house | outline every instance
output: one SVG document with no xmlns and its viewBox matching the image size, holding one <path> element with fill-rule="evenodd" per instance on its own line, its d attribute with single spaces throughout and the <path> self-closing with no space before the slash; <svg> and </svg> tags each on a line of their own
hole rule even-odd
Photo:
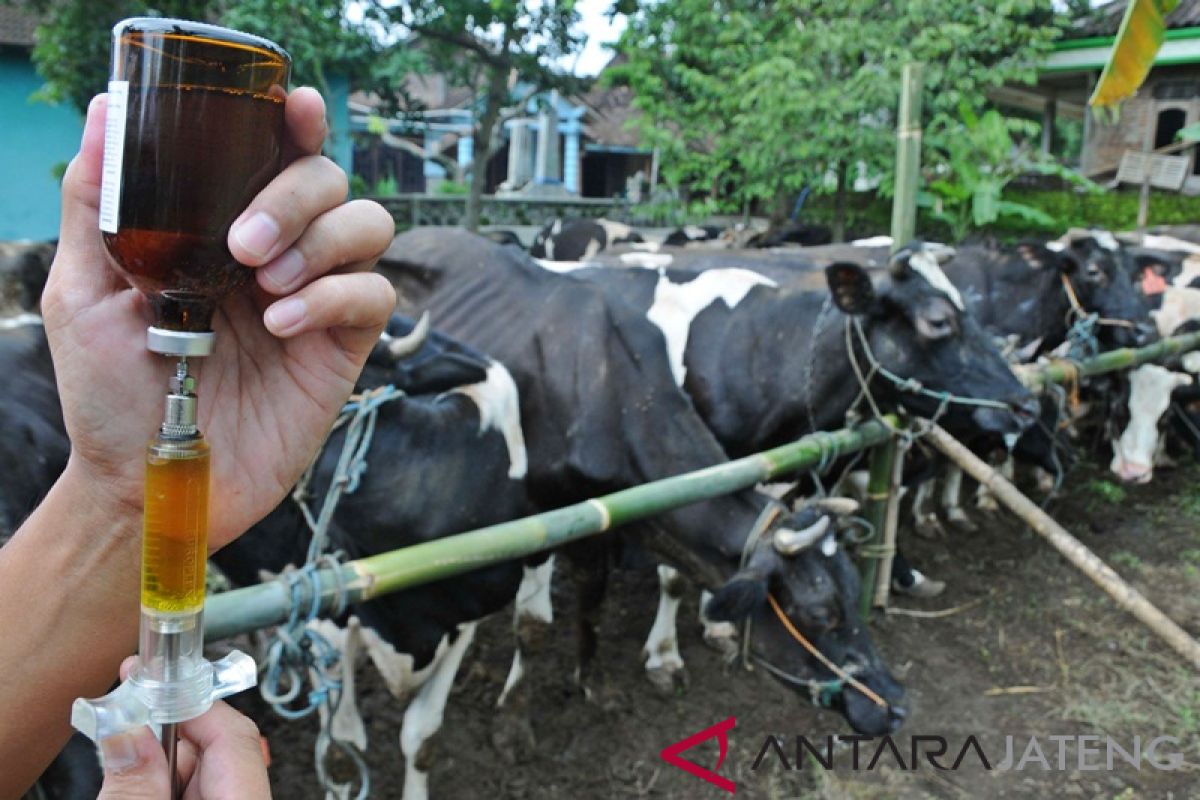
<svg viewBox="0 0 1200 800">
<path fill-rule="evenodd" d="M 633 111 L 628 88 L 603 88 L 598 84 L 581 95 L 565 97 L 554 94 L 533 95 L 515 81 L 510 92 L 523 100 L 505 111 L 499 135 L 500 146 L 487 162 L 486 194 L 605 198 L 637 196 L 655 182 L 657 167 L 652 150 L 639 146 L 636 132 L 627 125 Z M 397 193 L 436 193 L 444 182 L 463 183 L 466 170 L 473 165 L 476 153 L 472 127 L 478 103 L 471 90 L 451 84 L 443 74 L 411 75 L 405 85 L 406 94 L 422 110 L 383 119 L 378 114 L 380 99 L 362 91 L 350 95 L 350 124 L 358 139 L 354 153 L 354 171 L 370 189 L 386 181 Z M 542 140 L 554 140 L 550 148 L 540 144 Z"/>
<path fill-rule="evenodd" d="M 60 218 L 59 172 L 78 150 L 84 118 L 69 104 L 51 105 L 32 98 L 43 83 L 31 60 L 36 24 L 35 18 L 20 10 L 0 3 L 0 177 L 0 240 L 27 239 L 41 240 L 57 238 Z"/>
<path fill-rule="evenodd" d="M 1200 121 L 1200 0 L 1183 0 L 1166 19 L 1168 31 L 1148 78 L 1136 95 L 1122 104 L 1116 121 L 1103 121 L 1087 111 L 1086 104 L 1109 57 L 1126 5 L 1125 0 L 1117 0 L 1098 7 L 1055 44 L 1050 55 L 1040 66 L 1036 86 L 1007 86 L 992 93 L 992 99 L 1000 104 L 1040 113 L 1043 120 L 1043 148 L 1049 152 L 1056 122 L 1065 118 L 1083 122 L 1083 135 L 1079 169 L 1093 178 L 1107 179 L 1116 174 L 1126 153 L 1166 147 L 1176 141 L 1176 135 L 1182 127 Z M 1181 154 L 1187 160 L 1183 191 L 1200 194 L 1200 162 L 1190 150 Z"/>
</svg>

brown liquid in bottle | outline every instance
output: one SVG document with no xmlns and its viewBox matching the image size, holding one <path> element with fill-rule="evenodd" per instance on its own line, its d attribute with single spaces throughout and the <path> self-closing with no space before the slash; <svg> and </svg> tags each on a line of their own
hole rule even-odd
<svg viewBox="0 0 1200 800">
<path fill-rule="evenodd" d="M 182 331 L 209 331 L 214 305 L 249 278 L 251 270 L 234 260 L 226 244 L 231 225 L 255 197 L 279 172 L 284 128 L 284 102 L 289 63 L 284 55 L 243 43 L 219 41 L 180 27 L 153 31 L 154 20 L 143 20 L 140 28 L 127 29 L 117 38 L 114 78 L 129 81 L 117 233 L 103 233 L 108 250 L 122 272 L 151 301 L 157 327 Z"/>
</svg>

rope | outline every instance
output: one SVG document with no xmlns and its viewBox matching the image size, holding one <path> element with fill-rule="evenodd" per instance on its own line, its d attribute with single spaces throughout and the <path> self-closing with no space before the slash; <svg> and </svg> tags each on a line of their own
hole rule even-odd
<svg viewBox="0 0 1200 800">
<path fill-rule="evenodd" d="M 902 378 L 884 367 L 875 357 L 858 317 L 847 316 L 846 331 L 846 342 L 849 360 L 860 386 L 859 400 L 866 399 L 877 419 L 882 419 L 883 415 L 870 390 L 870 381 L 877 375 L 890 382 L 902 392 L 921 396 L 938 401 L 939 405 L 934 419 L 945 413 L 951 405 L 957 405 L 998 409 L 1011 413 L 1011 408 L 1005 403 L 988 399 L 958 396 L 950 392 L 930 390 L 914 378 Z M 851 330 L 856 333 L 865 358 L 871 368 L 865 374 L 859 364 Z M 899 430 L 893 428 L 894 433 L 901 434 Z"/>
<path fill-rule="evenodd" d="M 744 543 L 739 562 L 739 570 L 744 570 L 749 562 L 762 537 L 772 526 L 778 518 L 787 513 L 787 506 L 774 498 L 767 498 L 767 503 L 761 511 Z M 743 623 L 742 644 L 742 655 L 743 667 L 750 671 L 750 652 L 749 648 L 751 628 L 751 619 L 748 615 Z"/>
<path fill-rule="evenodd" d="M 846 670 L 835 664 L 801 634 L 784 612 L 772 594 L 768 593 L 767 598 L 771 607 L 785 629 L 796 641 L 818 661 L 835 675 L 844 683 L 849 685 L 857 690 L 877 705 L 883 708 L 889 708 L 887 701 L 860 681 L 855 678 Z"/>
<path fill-rule="evenodd" d="M 1132 321 L 1101 317 L 1097 312 L 1089 312 L 1083 307 L 1069 278 L 1064 272 L 1059 274 L 1071 308 L 1067 313 L 1068 328 L 1069 356 L 1076 360 L 1096 357 L 1101 351 L 1100 343 L 1095 331 L 1099 327 L 1122 327 L 1132 329 L 1136 327 Z"/>
<path fill-rule="evenodd" d="M 370 773 L 362 753 L 353 744 L 338 739 L 331 734 L 332 721 L 344 696 L 339 673 L 342 653 L 310 625 L 319 617 L 323 591 L 320 568 L 329 568 L 334 576 L 332 617 L 340 617 L 347 608 L 347 588 L 340 570 L 339 555 L 325 553 L 330 525 L 342 495 L 355 493 L 367 468 L 367 458 L 381 406 L 405 394 L 389 384 L 352 397 L 330 429 L 330 434 L 344 426 L 345 437 L 332 480 L 327 488 L 320 511 L 315 516 L 308 506 L 309 488 L 324 449 L 324 444 L 303 475 L 291 494 L 312 534 L 303 567 L 286 570 L 278 578 L 287 588 L 291 602 L 287 622 L 277 628 L 267 654 L 264 679 L 259 686 L 262 696 L 283 719 L 298 720 L 323 707 L 327 711 L 315 744 L 315 761 L 318 780 L 325 791 L 336 795 L 344 785 L 334 782 L 325 765 L 331 749 L 342 751 L 354 764 L 360 787 L 355 800 L 365 800 L 370 794 Z M 295 705 L 306 683 L 312 686 L 299 706 Z"/>
</svg>

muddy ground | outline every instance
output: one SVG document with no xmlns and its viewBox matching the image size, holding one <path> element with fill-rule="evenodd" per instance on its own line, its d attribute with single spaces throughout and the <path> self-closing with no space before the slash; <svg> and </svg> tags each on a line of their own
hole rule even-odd
<svg viewBox="0 0 1200 800">
<path fill-rule="evenodd" d="M 952 754 L 973 734 L 994 762 L 1003 758 L 1006 734 L 1015 737 L 1018 760 L 1032 737 L 1038 737 L 1052 770 L 1031 761 L 1020 771 L 985 770 L 972 753 L 956 771 L 902 770 L 887 752 L 873 770 L 864 769 L 877 744 L 864 745 L 859 771 L 852 770 L 849 745 L 835 749 L 835 769 L 825 770 L 810 757 L 787 771 L 773 755 L 757 771 L 750 768 L 766 734 L 821 740 L 828 734 L 851 733 L 838 715 L 815 708 L 761 673 L 729 667 L 701 642 L 693 591 L 681 611 L 681 650 L 690 670 L 690 687 L 671 696 L 661 695 L 643 678 L 638 654 L 656 607 L 657 585 L 652 570 L 622 572 L 613 579 L 601 631 L 601 674 L 594 697 L 586 701 L 572 681 L 574 641 L 571 625 L 563 622 L 550 631 L 532 674 L 540 704 L 531 712 L 535 746 L 509 760 L 492 745 L 500 717 L 492 710 L 511 660 L 511 619 L 499 616 L 483 624 L 451 695 L 443 730 L 435 741 L 430 793 L 436 800 L 450 798 L 720 798 L 726 794 L 660 761 L 662 747 L 733 715 L 737 720 L 722 774 L 736 781 L 739 796 L 751 798 L 1200 798 L 1200 677 L 1014 518 L 976 515 L 981 531 L 932 541 L 901 531 L 914 562 L 950 586 L 942 597 L 924 602 L 905 598 L 896 604 L 927 611 L 965 607 L 934 620 L 894 614 L 876 616 L 872 625 L 879 646 L 908 690 L 909 722 L 895 738 L 907 767 L 912 735 L 939 735 L 949 740 Z M 1194 636 L 1200 633 L 1200 467 L 1191 465 L 1159 475 L 1148 487 L 1117 487 L 1100 465 L 1084 464 L 1069 477 L 1067 494 L 1050 508 L 1056 517 Z M 371 667 L 360 670 L 360 701 L 369 727 L 373 798 L 401 798 L 404 764 L 397 745 L 403 710 L 391 700 Z M 316 721 L 292 723 L 258 715 L 275 759 L 271 770 L 277 798 L 319 798 L 311 767 Z M 1168 772 L 1145 762 L 1139 771 L 1117 759 L 1114 771 L 1078 771 L 1074 744 L 1066 753 L 1067 770 L 1057 770 L 1058 744 L 1050 735 L 1109 735 L 1125 748 L 1165 735 L 1179 737 L 1180 746 L 1162 742 L 1159 761 L 1178 751 L 1186 762 Z M 712 739 L 685 754 L 705 767 L 716 763 L 717 747 Z M 560 580 L 555 604 L 560 621 L 571 619 L 571 591 Z"/>
</svg>

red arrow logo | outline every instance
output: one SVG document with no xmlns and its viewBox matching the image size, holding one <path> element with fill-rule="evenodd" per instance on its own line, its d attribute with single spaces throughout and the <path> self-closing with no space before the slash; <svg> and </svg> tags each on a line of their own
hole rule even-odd
<svg viewBox="0 0 1200 800">
<path fill-rule="evenodd" d="M 728 749 L 728 731 L 735 727 L 736 717 L 731 717 L 669 746 L 661 751 L 660 756 L 666 762 L 731 794 L 736 794 L 736 783 L 718 774 L 714 771 L 719 770 L 726 757 Z M 718 760 L 714 770 L 707 769 L 681 757 L 681 753 L 690 749 L 702 742 L 715 737 L 718 739 L 720 750 Z"/>
</svg>

